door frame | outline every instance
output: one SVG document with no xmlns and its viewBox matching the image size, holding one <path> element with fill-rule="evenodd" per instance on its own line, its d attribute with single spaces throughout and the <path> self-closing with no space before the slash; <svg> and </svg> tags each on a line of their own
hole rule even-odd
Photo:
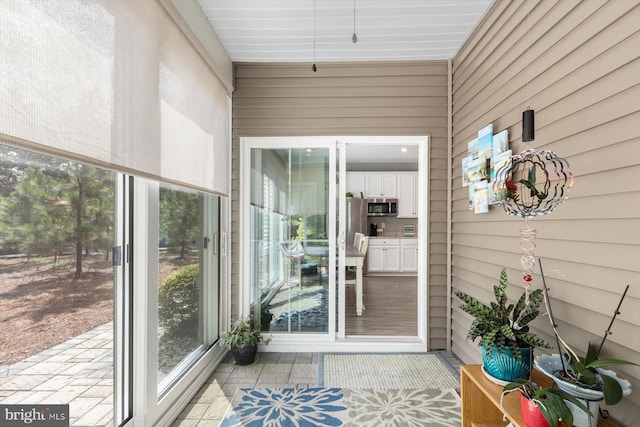
<svg viewBox="0 0 640 427">
<path fill-rule="evenodd" d="M 251 148 L 271 148 L 330 147 L 329 168 L 331 177 L 340 172 L 339 184 L 330 181 L 329 196 L 330 200 L 337 200 L 336 194 L 344 194 L 346 175 L 345 164 L 341 163 L 341 172 L 336 169 L 338 148 L 344 144 L 415 145 L 419 148 L 418 195 L 418 256 L 423 262 L 418 262 L 418 335 L 409 337 L 371 336 L 344 337 L 344 309 L 341 303 L 342 312 L 339 316 L 337 329 L 334 322 L 337 307 L 332 308 L 337 291 L 341 301 L 344 301 L 344 285 L 339 289 L 335 283 L 335 276 L 330 274 L 329 297 L 330 302 L 329 317 L 329 334 L 320 336 L 316 334 L 275 334 L 270 346 L 261 345 L 260 351 L 271 352 L 367 351 L 388 352 L 395 352 L 399 351 L 416 352 L 428 351 L 428 278 L 429 270 L 428 233 L 429 156 L 430 148 L 430 136 L 330 136 L 308 137 L 240 137 L 240 158 L 239 215 L 240 221 L 238 246 L 240 259 L 250 259 L 250 211 L 251 179 Z M 249 314 L 250 298 L 250 262 L 238 262 L 239 269 L 237 286 L 239 315 Z M 329 221 L 330 250 L 329 261 L 329 271 L 335 271 L 337 231 L 335 221 Z M 329 205 L 329 218 L 335 218 L 339 207 L 332 201 Z"/>
</svg>

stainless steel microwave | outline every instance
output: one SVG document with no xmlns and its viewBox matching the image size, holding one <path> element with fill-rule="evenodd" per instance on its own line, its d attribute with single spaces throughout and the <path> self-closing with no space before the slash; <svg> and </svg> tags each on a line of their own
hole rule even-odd
<svg viewBox="0 0 640 427">
<path fill-rule="evenodd" d="M 382 198 L 375 198 L 371 199 L 367 199 L 367 216 L 397 216 L 397 211 L 398 199 Z"/>
</svg>

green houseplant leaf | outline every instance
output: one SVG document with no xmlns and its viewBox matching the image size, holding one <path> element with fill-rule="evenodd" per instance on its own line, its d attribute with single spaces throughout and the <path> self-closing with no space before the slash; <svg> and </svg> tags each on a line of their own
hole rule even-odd
<svg viewBox="0 0 640 427">
<path fill-rule="evenodd" d="M 221 344 L 229 348 L 234 347 L 242 348 L 247 346 L 256 345 L 261 342 L 264 342 L 267 346 L 271 340 L 271 338 L 264 338 L 259 328 L 253 328 L 251 318 L 239 318 L 232 326 L 230 330 L 222 334 L 220 340 Z"/>
<path fill-rule="evenodd" d="M 479 339 L 479 343 L 486 346 L 486 354 L 489 358 L 494 345 L 501 354 L 506 348 L 516 360 L 521 361 L 521 355 L 519 349 L 523 347 L 533 347 L 552 348 L 547 342 L 533 334 L 529 330 L 528 324 L 538 316 L 540 306 L 543 301 L 543 294 L 541 289 L 529 293 L 528 304 L 525 292 L 519 299 L 516 304 L 509 304 L 506 290 L 508 283 L 506 268 L 502 268 L 500 275 L 499 283 L 493 287 L 495 301 L 488 304 L 483 303 L 470 295 L 460 291 L 454 293 L 463 303 L 459 307 L 474 318 L 468 331 L 467 338 L 472 341 Z"/>
<path fill-rule="evenodd" d="M 614 405 L 620 402 L 623 397 L 623 391 L 619 381 L 598 369 L 616 365 L 638 365 L 635 363 L 619 359 L 597 359 L 597 351 L 594 345 L 589 343 L 585 357 L 578 357 L 574 352 L 566 353 L 571 369 L 566 371 L 564 380 L 569 379 L 574 383 L 592 389 L 601 390 L 607 405 Z"/>
<path fill-rule="evenodd" d="M 524 397 L 532 401 L 536 404 L 547 421 L 553 427 L 557 427 L 562 420 L 568 425 L 573 425 L 573 415 L 566 403 L 567 400 L 591 416 L 594 416 L 585 405 L 574 397 L 562 390 L 553 387 L 545 388 L 541 388 L 534 383 L 523 379 L 519 379 L 505 385 L 502 393 L 502 397 L 514 391 L 519 390 Z"/>
</svg>

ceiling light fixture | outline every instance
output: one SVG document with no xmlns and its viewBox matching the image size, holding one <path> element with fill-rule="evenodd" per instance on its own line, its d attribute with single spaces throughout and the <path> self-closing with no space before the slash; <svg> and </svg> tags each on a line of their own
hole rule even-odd
<svg viewBox="0 0 640 427">
<path fill-rule="evenodd" d="M 408 152 L 408 148 L 406 147 L 402 147 L 401 150 L 401 152 L 405 153 Z"/>
<path fill-rule="evenodd" d="M 354 29 L 352 37 L 352 41 L 354 44 L 358 41 L 356 33 L 356 0 L 354 0 L 353 4 L 354 4 L 353 18 L 354 24 Z"/>
<path fill-rule="evenodd" d="M 312 71 L 315 73 L 317 71 L 316 60 L 316 0 L 314 0 L 314 10 L 313 23 L 314 29 L 313 44 L 313 60 Z"/>
</svg>

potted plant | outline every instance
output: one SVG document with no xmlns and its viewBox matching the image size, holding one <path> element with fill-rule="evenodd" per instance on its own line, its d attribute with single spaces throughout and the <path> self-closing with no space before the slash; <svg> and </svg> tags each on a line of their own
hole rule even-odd
<svg viewBox="0 0 640 427">
<path fill-rule="evenodd" d="M 263 342 L 267 346 L 272 338 L 264 338 L 261 333 L 260 329 L 254 327 L 250 318 L 239 318 L 232 326 L 230 330 L 222 334 L 220 339 L 221 344 L 229 348 L 237 365 L 247 365 L 253 363 L 257 350 L 258 343 Z"/>
<path fill-rule="evenodd" d="M 541 388 L 529 380 L 519 379 L 504 385 L 501 401 L 502 406 L 502 398 L 506 395 L 516 390 L 520 391 L 520 401 L 521 415 L 523 420 L 528 427 L 558 427 L 563 421 L 567 427 L 573 425 L 573 415 L 567 401 L 576 406 L 586 413 L 589 413 L 588 408 L 574 397 L 566 392 L 556 388 Z"/>
<path fill-rule="evenodd" d="M 480 338 L 479 344 L 483 347 L 483 369 L 489 376 L 502 381 L 512 381 L 518 378 L 529 378 L 531 367 L 531 351 L 533 347 L 552 348 L 546 341 L 530 332 L 528 324 L 538 316 L 543 296 L 541 288 L 529 293 L 525 291 L 516 304 L 509 304 L 506 292 L 508 281 L 506 269 L 502 268 L 499 284 L 493 287 L 496 301 L 486 305 L 465 293 L 456 290 L 455 294 L 464 304 L 460 305 L 461 309 L 474 317 L 467 336 L 470 341 Z"/>
<path fill-rule="evenodd" d="M 535 364 L 542 373 L 553 379 L 559 388 L 577 398 L 588 406 L 590 411 L 588 415 L 578 414 L 573 410 L 575 420 L 574 425 L 578 427 L 595 427 L 597 423 L 597 415 L 599 411 L 600 401 L 604 400 L 607 405 L 614 405 L 621 401 L 623 396 L 631 393 L 631 384 L 627 380 L 619 378 L 615 372 L 603 368 L 611 366 L 624 364 L 637 365 L 634 363 L 618 359 L 599 359 L 595 346 L 589 344 L 586 356 L 581 358 L 565 344 L 562 345 L 568 351 L 562 359 L 559 354 L 536 356 Z"/>
<path fill-rule="evenodd" d="M 354 196 L 352 192 L 346 192 L 346 198 L 353 198 Z"/>
<path fill-rule="evenodd" d="M 617 365 L 638 365 L 635 363 L 619 359 L 601 359 L 599 355 L 611 331 L 612 326 L 617 316 L 620 312 L 620 308 L 628 290 L 628 285 L 622 296 L 598 347 L 589 343 L 585 357 L 580 357 L 559 334 L 551 307 L 545 276 L 540 262 L 540 269 L 543 282 L 544 299 L 552 329 L 555 335 L 560 354 L 542 355 L 535 358 L 535 366 L 544 374 L 553 380 L 559 388 L 577 398 L 589 407 L 590 413 L 586 415 L 577 411 L 573 407 L 574 425 L 578 427 L 593 427 L 597 425 L 600 401 L 604 400 L 607 405 L 614 405 L 621 401 L 623 396 L 631 393 L 631 385 L 629 381 L 619 378 L 615 372 L 604 368 Z"/>
</svg>

